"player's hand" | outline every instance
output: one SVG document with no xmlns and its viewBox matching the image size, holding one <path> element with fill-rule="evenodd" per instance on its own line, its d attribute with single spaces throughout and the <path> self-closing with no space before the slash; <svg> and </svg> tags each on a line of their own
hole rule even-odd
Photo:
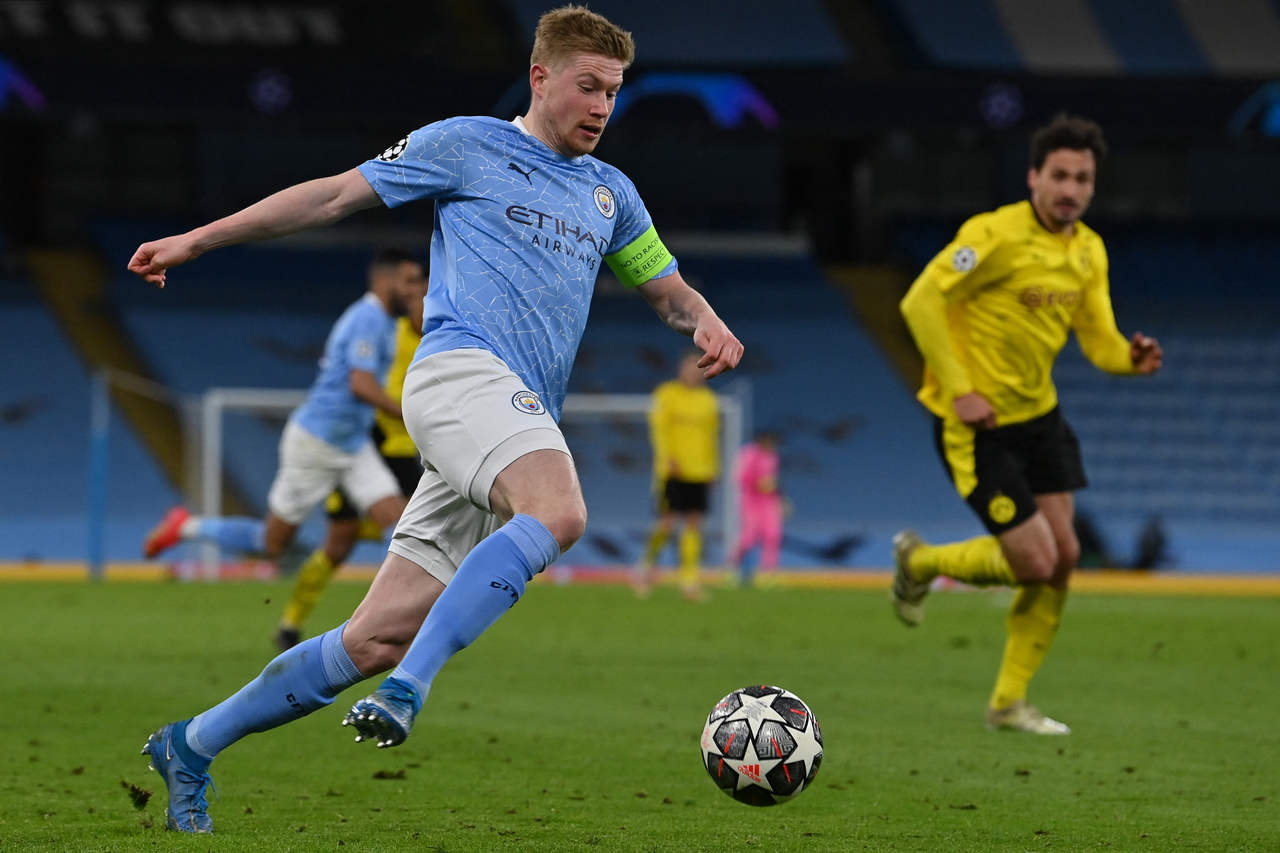
<svg viewBox="0 0 1280 853">
<path fill-rule="evenodd" d="M 977 428 L 989 429 L 996 427 L 996 418 L 994 410 L 988 401 L 980 394 L 976 392 L 970 392 L 956 397 L 953 402 L 953 408 L 958 418 L 967 425 Z"/>
<path fill-rule="evenodd" d="M 1149 375 L 1160 369 L 1163 361 L 1163 351 L 1156 339 L 1144 335 L 1140 332 L 1135 332 L 1130 341 L 1130 354 L 1132 363 L 1136 371 L 1140 374 Z"/>
<path fill-rule="evenodd" d="M 140 245 L 129 262 L 127 269 L 148 282 L 164 288 L 167 269 L 186 262 L 198 256 L 192 240 L 185 235 L 175 235 Z"/>
<path fill-rule="evenodd" d="M 703 376 L 708 379 L 735 368 L 741 359 L 744 349 L 741 343 L 718 317 L 707 312 L 711 316 L 700 319 L 693 335 L 693 344 L 704 353 L 696 365 L 703 370 Z"/>
</svg>

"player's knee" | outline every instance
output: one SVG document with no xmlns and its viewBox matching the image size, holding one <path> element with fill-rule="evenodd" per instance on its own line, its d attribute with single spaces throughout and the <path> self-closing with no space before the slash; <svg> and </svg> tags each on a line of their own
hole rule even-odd
<svg viewBox="0 0 1280 853">
<path fill-rule="evenodd" d="M 585 504 L 578 502 L 567 502 L 566 504 L 542 513 L 539 519 L 556 540 L 562 552 L 567 550 L 585 534 L 587 516 Z"/>
<path fill-rule="evenodd" d="M 1057 557 L 1056 548 L 1043 551 L 1039 551 L 1023 554 L 1016 559 L 1009 562 L 1016 578 L 1020 583 L 1029 584 L 1049 582 L 1054 576 L 1057 566 Z"/>
</svg>

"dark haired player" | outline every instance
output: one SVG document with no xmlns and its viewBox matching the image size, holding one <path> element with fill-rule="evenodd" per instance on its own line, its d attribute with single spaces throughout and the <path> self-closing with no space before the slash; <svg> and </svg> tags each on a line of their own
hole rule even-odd
<svg viewBox="0 0 1280 853">
<path fill-rule="evenodd" d="M 932 546 L 907 529 L 894 537 L 896 571 L 892 591 L 895 613 L 907 626 L 919 625 L 931 580 L 941 575 L 977 585 L 1001 584 L 1018 588 L 1007 621 L 1007 644 L 986 717 L 989 728 L 1067 735 L 1070 728 L 1026 703 L 1027 688 L 1055 635 L 1080 548 L 1073 529 L 1074 491 L 1086 485 L 1078 442 L 1059 409 L 1050 369 L 1072 330 L 1086 355 L 1097 368 L 1113 374 L 1153 374 L 1162 364 L 1162 350 L 1155 340 L 1137 332 L 1127 341 L 1117 330 L 1109 292 L 1108 263 L 1103 241 L 1081 219 L 1093 196 L 1098 168 L 1107 152 L 1101 129 L 1094 122 L 1063 114 L 1033 134 L 1028 179 L 1030 199 L 972 217 L 915 281 L 900 306 L 927 366 L 919 398 L 935 417 L 935 441 L 951 481 L 991 535 Z"/>
</svg>

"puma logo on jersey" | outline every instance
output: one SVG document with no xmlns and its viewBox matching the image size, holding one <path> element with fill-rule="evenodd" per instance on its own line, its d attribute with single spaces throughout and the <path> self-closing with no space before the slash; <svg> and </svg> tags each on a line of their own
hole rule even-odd
<svg viewBox="0 0 1280 853">
<path fill-rule="evenodd" d="M 510 162 L 507 169 L 515 171 L 527 179 L 530 185 L 532 185 L 531 174 L 538 169 L 536 167 L 530 168 L 527 172 L 519 167 L 515 162 Z"/>
</svg>

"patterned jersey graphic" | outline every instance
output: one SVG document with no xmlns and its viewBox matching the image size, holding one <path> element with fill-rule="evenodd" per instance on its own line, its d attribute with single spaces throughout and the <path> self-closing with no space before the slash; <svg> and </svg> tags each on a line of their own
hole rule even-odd
<svg viewBox="0 0 1280 853">
<path fill-rule="evenodd" d="M 590 156 L 565 158 L 512 122 L 486 117 L 458 117 L 434 123 L 412 132 L 392 160 L 383 155 L 358 167 L 388 207 L 426 198 L 436 202 L 424 336 L 416 358 L 459 348 L 476 347 L 495 353 L 536 393 L 558 420 L 575 354 L 584 329 L 596 277 L 605 256 L 627 245 L 651 227 L 651 219 L 632 182 L 618 170 Z M 670 274 L 677 267 L 674 259 L 654 277 Z"/>
</svg>

